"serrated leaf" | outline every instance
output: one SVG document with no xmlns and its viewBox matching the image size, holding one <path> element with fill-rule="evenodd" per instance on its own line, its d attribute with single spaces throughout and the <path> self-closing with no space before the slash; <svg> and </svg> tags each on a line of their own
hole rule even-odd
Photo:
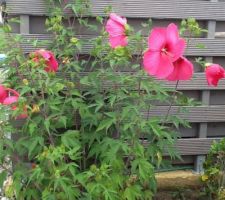
<svg viewBox="0 0 225 200">
<path fill-rule="evenodd" d="M 44 121 L 44 125 L 48 133 L 50 133 L 50 123 L 49 119 L 47 119 Z"/>
<path fill-rule="evenodd" d="M 71 148 L 79 147 L 77 150 L 80 148 L 79 134 L 79 131 L 73 130 L 67 130 L 69 131 L 65 132 L 61 138 L 62 143 L 66 146 L 66 147 Z"/>
<path fill-rule="evenodd" d="M 142 193 L 141 188 L 139 185 L 133 185 L 131 186 L 126 188 L 124 192 L 124 198 L 127 200 L 136 200 L 140 198 Z"/>
<path fill-rule="evenodd" d="M 1 172 L 0 175 L 0 188 L 2 188 L 3 184 L 6 179 L 7 175 L 7 172 L 5 170 Z"/>
<path fill-rule="evenodd" d="M 60 116 L 59 120 L 60 121 L 58 122 L 63 124 L 66 129 L 67 125 L 67 117 L 65 116 Z"/>
<path fill-rule="evenodd" d="M 43 146 L 44 143 L 44 139 L 41 137 L 34 137 L 34 139 L 33 137 L 27 145 L 28 149 L 28 157 L 31 158 L 32 156 L 33 151 L 34 153 L 35 148 L 40 147 L 38 146 Z"/>
<path fill-rule="evenodd" d="M 114 124 L 115 120 L 111 118 L 107 118 L 109 119 L 102 120 L 99 125 L 96 131 L 96 132 L 100 131 L 104 129 L 106 129 L 106 132 L 110 127 L 111 126 Z"/>
</svg>

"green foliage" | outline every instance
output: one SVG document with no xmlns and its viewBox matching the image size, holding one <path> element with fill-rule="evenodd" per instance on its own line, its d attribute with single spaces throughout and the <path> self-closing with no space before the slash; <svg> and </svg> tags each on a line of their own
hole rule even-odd
<svg viewBox="0 0 225 200">
<path fill-rule="evenodd" d="M 202 183 L 203 181 L 205 187 L 204 189 L 204 193 L 206 193 L 209 198 L 210 199 L 214 199 L 221 200 L 225 198 L 224 193 L 225 195 L 225 189 L 224 191 L 225 183 L 225 139 L 222 139 L 222 140 L 218 142 L 214 142 L 214 143 L 211 147 L 210 151 L 204 164 L 204 168 L 205 172 L 202 176 Z"/>
<path fill-rule="evenodd" d="M 5 86 L 18 90 L 21 95 L 18 108 L 15 112 L 1 105 L 0 120 L 0 166 L 13 162 L 13 170 L 4 170 L 0 175 L 0 185 L 2 186 L 7 174 L 12 177 L 12 181 L 7 187 L 6 195 L 21 200 L 25 199 L 40 200 L 72 200 L 76 199 L 85 200 L 142 200 L 151 200 L 156 192 L 156 182 L 154 172 L 164 164 L 163 154 L 166 150 L 172 158 L 178 157 L 173 148 L 178 136 L 176 132 L 178 127 L 188 123 L 176 116 L 168 116 L 164 118 L 150 117 L 149 113 L 154 106 L 154 102 L 181 106 L 188 105 L 193 105 L 193 100 L 186 98 L 181 93 L 171 89 L 167 89 L 143 72 L 141 63 L 142 55 L 136 54 L 144 51 L 145 41 L 140 32 L 135 32 L 129 27 L 130 42 L 127 47 L 111 49 L 107 42 L 107 35 L 103 28 L 106 19 L 97 16 L 98 28 L 90 23 L 85 16 L 89 13 L 89 7 L 86 1 L 71 1 L 67 5 L 65 1 L 48 0 L 50 12 L 49 17 L 46 21 L 47 30 L 53 35 L 52 41 L 48 41 L 49 47 L 56 55 L 60 64 L 60 72 L 56 74 L 48 73 L 44 70 L 46 64 L 41 60 L 38 66 L 31 58 L 24 54 L 20 45 L 24 38 L 10 34 L 11 27 L 7 24 L 2 30 L 0 42 L 2 48 L 1 51 L 7 53 L 7 59 L 4 64 L 7 68 L 7 77 L 4 82 Z M 75 37 L 75 34 L 79 35 L 81 30 L 100 30 L 101 34 L 96 39 L 90 40 Z M 20 126 L 13 116 L 24 111 L 24 106 L 27 107 L 28 117 Z M 83 55 L 82 50 L 86 44 L 93 46 L 89 56 Z M 76 18 L 63 15 L 65 9 L 70 9 Z M 195 22 L 187 21 L 194 30 L 199 30 Z M 38 41 L 32 41 L 33 46 L 37 47 L 42 44 Z M 143 27 L 150 27 L 151 21 Z M 147 111 L 146 117 L 143 116 L 143 111 Z M 78 23 L 77 27 L 73 28 L 76 21 Z M 12 140 L 7 136 L 12 133 Z M 6 116 L 10 116 L 9 120 Z"/>
<path fill-rule="evenodd" d="M 203 33 L 207 33 L 207 30 L 206 29 L 202 29 L 199 25 L 197 21 L 193 18 L 189 18 L 186 20 L 182 20 L 181 25 L 180 33 L 183 34 L 189 34 L 191 36 L 198 37 L 202 35 Z"/>
</svg>

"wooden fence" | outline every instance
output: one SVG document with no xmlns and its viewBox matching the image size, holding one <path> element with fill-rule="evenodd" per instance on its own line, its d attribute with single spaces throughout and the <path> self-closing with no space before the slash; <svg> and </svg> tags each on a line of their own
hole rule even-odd
<svg viewBox="0 0 225 200">
<path fill-rule="evenodd" d="M 202 56 L 208 62 L 214 62 L 225 66 L 225 38 L 223 38 L 225 34 L 225 1 L 210 0 L 91 0 L 93 7 L 91 12 L 95 15 L 104 15 L 104 8 L 111 5 L 114 11 L 119 14 L 128 18 L 128 23 L 132 25 L 137 31 L 140 27 L 140 24 L 150 18 L 153 20 L 153 26 L 164 26 L 172 22 L 179 24 L 182 19 L 193 17 L 197 19 L 202 28 L 208 29 L 208 33 L 199 38 L 193 38 L 188 49 L 185 54 L 191 59 L 196 56 Z M 191 122 L 192 129 L 180 128 L 181 138 L 177 141 L 177 148 L 183 157 L 183 161 L 177 163 L 194 166 L 197 171 L 201 171 L 204 158 L 208 151 L 213 140 L 220 138 L 225 136 L 225 80 L 221 81 L 217 88 L 208 87 L 203 70 L 197 64 L 195 67 L 195 74 L 192 80 L 179 83 L 178 90 L 182 91 L 191 97 L 193 97 L 202 102 L 202 106 L 188 108 L 190 113 L 182 117 Z M 6 0 L 9 16 L 19 16 L 21 21 L 21 25 L 14 25 L 12 30 L 16 33 L 22 34 L 25 38 L 29 39 L 50 40 L 52 35 L 47 34 L 45 27 L 45 19 L 47 15 L 45 0 Z M 151 111 L 151 115 L 163 115 L 169 106 L 161 105 Z M 85 30 L 81 30 L 81 35 L 77 37 L 88 38 L 96 37 L 93 32 Z M 25 52 L 29 52 L 35 49 L 25 41 L 22 45 Z M 199 49 L 194 46 L 197 42 L 205 45 L 206 49 Z M 91 45 L 86 45 L 83 49 L 83 53 L 87 53 L 91 50 Z M 167 83 L 166 87 L 175 87 L 174 83 Z M 176 112 L 176 105 L 171 109 L 171 113 Z"/>
</svg>

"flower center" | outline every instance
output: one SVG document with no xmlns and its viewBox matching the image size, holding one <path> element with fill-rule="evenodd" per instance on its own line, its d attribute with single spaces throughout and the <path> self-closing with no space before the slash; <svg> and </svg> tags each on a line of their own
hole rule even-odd
<svg viewBox="0 0 225 200">
<path fill-rule="evenodd" d="M 174 55 L 168 51 L 169 50 L 165 47 L 161 49 L 161 53 L 162 53 L 172 58 L 174 57 Z"/>
<path fill-rule="evenodd" d="M 167 50 L 168 49 L 164 48 L 160 51 L 163 51 L 161 52 L 167 54 Z"/>
</svg>

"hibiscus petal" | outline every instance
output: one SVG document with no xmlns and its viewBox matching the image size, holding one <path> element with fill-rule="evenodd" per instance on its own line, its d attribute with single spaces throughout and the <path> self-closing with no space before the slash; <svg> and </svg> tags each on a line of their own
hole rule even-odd
<svg viewBox="0 0 225 200">
<path fill-rule="evenodd" d="M 49 51 L 42 49 L 38 50 L 35 52 L 35 54 L 40 55 L 45 59 L 48 60 L 51 56 L 49 53 Z"/>
<path fill-rule="evenodd" d="M 127 36 L 123 35 L 118 36 L 114 37 L 110 36 L 109 38 L 109 42 L 111 47 L 114 48 L 121 46 L 123 46 L 121 47 L 127 46 L 128 42 Z"/>
<path fill-rule="evenodd" d="M 173 63 L 174 65 L 174 69 L 173 71 L 166 79 L 170 81 L 187 80 L 191 79 L 193 75 L 193 65 L 190 61 L 183 57 L 180 57 L 178 60 Z"/>
<path fill-rule="evenodd" d="M 179 39 L 176 44 L 168 43 L 167 46 L 169 52 L 168 55 L 170 55 L 173 62 L 180 58 L 183 54 L 185 49 L 186 43 L 184 39 Z"/>
<path fill-rule="evenodd" d="M 124 25 L 122 25 L 119 23 L 111 19 L 110 18 L 107 22 L 106 26 L 106 30 L 109 34 L 110 36 L 114 37 L 118 36 L 126 34 L 125 33 L 125 29 Z"/>
<path fill-rule="evenodd" d="M 45 61 L 46 66 L 45 69 L 47 72 L 56 72 L 58 69 L 58 63 L 54 55 L 51 51 L 47 51 L 47 50 L 42 49 L 40 50 L 35 51 L 33 55 L 35 56 L 32 60 L 37 63 L 41 62 L 40 61 L 40 58 L 43 58 Z"/>
<path fill-rule="evenodd" d="M 54 54 L 51 52 L 49 52 L 50 57 L 47 63 L 47 67 L 45 69 L 47 72 L 51 71 L 52 72 L 56 72 L 58 69 L 58 63 L 56 59 L 55 58 Z"/>
<path fill-rule="evenodd" d="M 162 79 L 166 77 L 170 74 L 172 73 L 173 69 L 174 68 L 170 58 L 167 56 L 158 52 L 153 51 L 149 50 L 144 54 L 144 68 L 145 70 L 149 75 L 153 75 L 160 79 Z"/>
<path fill-rule="evenodd" d="M 11 96 L 9 97 L 8 97 L 4 100 L 3 105 L 10 105 L 18 102 L 18 98 L 20 97 L 15 96 Z M 18 119 L 24 119 L 28 117 L 27 112 L 27 110 L 26 105 L 23 110 L 23 113 L 21 114 L 17 117 L 15 118 Z M 17 106 L 16 105 L 12 105 L 11 108 L 12 110 L 16 110 L 17 108 Z"/>
<path fill-rule="evenodd" d="M 15 118 L 18 119 L 24 119 L 28 117 L 27 113 L 24 111 L 24 113 Z"/>
<path fill-rule="evenodd" d="M 148 39 L 148 45 L 150 50 L 155 51 L 161 51 L 161 50 L 164 46 L 166 42 L 166 28 L 154 28 L 151 33 Z"/>
<path fill-rule="evenodd" d="M 24 119 L 28 117 L 27 111 L 27 107 L 25 106 L 24 106 L 22 114 L 21 114 L 17 117 L 15 118 L 18 119 Z M 17 108 L 18 107 L 15 107 L 15 111 Z"/>
<path fill-rule="evenodd" d="M 5 100 L 3 101 L 3 105 L 10 105 L 17 102 L 18 101 L 18 97 L 16 96 L 12 96 L 5 98 Z"/>
<path fill-rule="evenodd" d="M 220 79 L 225 78 L 224 74 L 225 72 L 224 68 L 217 64 L 213 64 L 209 66 L 208 66 L 205 71 L 206 77 L 208 84 L 208 85 L 213 86 L 217 86 Z"/>
<path fill-rule="evenodd" d="M 127 19 L 118 15 L 114 13 L 111 13 L 110 15 L 110 19 L 111 19 L 116 22 L 120 23 L 121 25 L 125 25 L 127 23 Z"/>
<path fill-rule="evenodd" d="M 49 64 L 51 67 L 51 71 L 56 72 L 58 69 L 58 62 L 55 60 L 57 59 L 51 58 L 49 62 Z"/>
<path fill-rule="evenodd" d="M 209 79 L 208 80 L 208 84 L 212 86 L 216 86 L 217 88 L 219 80 L 220 79 L 215 79 L 211 78 Z"/>
<path fill-rule="evenodd" d="M 164 54 L 160 54 L 160 58 L 157 73 L 156 71 L 155 76 L 159 79 L 163 79 L 167 77 L 173 72 L 174 68 L 173 64 L 170 57 Z"/>
<path fill-rule="evenodd" d="M 4 103 L 3 102 L 8 95 L 8 93 L 5 88 L 4 86 L 0 85 L 0 103 Z"/>
<path fill-rule="evenodd" d="M 20 95 L 17 91 L 10 88 L 5 89 L 10 93 L 14 95 L 13 96 L 19 97 Z"/>
<path fill-rule="evenodd" d="M 178 42 L 179 38 L 179 34 L 177 26 L 173 23 L 169 24 L 166 30 L 166 38 L 169 43 L 173 45 L 174 45 Z"/>
<path fill-rule="evenodd" d="M 160 52 L 157 52 L 149 50 L 144 53 L 143 63 L 145 71 L 150 75 L 155 75 L 156 71 L 157 73 L 160 57 Z"/>
</svg>

